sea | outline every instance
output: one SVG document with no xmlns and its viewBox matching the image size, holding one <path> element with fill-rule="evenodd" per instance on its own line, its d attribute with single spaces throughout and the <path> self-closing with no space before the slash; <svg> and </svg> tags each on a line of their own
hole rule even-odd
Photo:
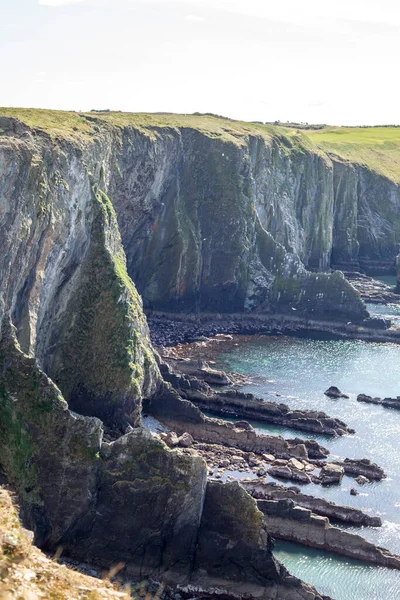
<svg viewBox="0 0 400 600">
<path fill-rule="evenodd" d="M 372 542 L 400 555 L 400 411 L 358 402 L 356 398 L 359 393 L 383 397 L 400 397 L 400 345 L 389 343 L 375 343 L 356 340 L 342 340 L 281 336 L 255 336 L 225 347 L 217 357 L 217 365 L 229 371 L 250 375 L 252 382 L 240 389 L 262 398 L 284 402 L 293 408 L 322 410 L 334 417 L 338 417 L 355 430 L 355 434 L 336 438 L 307 434 L 288 428 L 252 421 L 253 426 L 261 433 L 278 434 L 286 438 L 301 437 L 312 437 L 329 449 L 333 458 L 368 458 L 385 468 L 387 479 L 359 486 L 351 476 L 344 476 L 341 484 L 327 487 L 310 484 L 298 485 L 306 493 L 326 498 L 337 503 L 352 506 L 382 518 L 383 524 L 380 528 L 344 527 L 349 531 L 360 534 Z M 400 600 L 400 572 L 341 557 L 334 554 L 283 541 L 275 541 L 274 554 L 293 574 L 315 586 L 320 592 L 338 600 Z M 387 316 L 400 326 L 400 305 L 371 305 L 367 306 L 372 315 Z M 323 394 L 330 385 L 335 385 L 348 395 L 349 399 L 331 399 Z M 360 493 L 356 496 L 349 495 L 353 486 Z"/>
</svg>

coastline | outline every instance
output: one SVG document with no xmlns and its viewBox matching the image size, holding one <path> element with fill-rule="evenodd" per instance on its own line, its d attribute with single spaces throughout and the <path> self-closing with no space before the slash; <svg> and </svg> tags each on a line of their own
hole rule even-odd
<svg viewBox="0 0 400 600">
<path fill-rule="evenodd" d="M 332 339 L 357 339 L 370 342 L 381 343 L 400 343 L 400 329 L 395 328 L 385 329 L 383 319 L 372 318 L 366 323 L 360 323 L 313 320 L 295 316 L 277 314 L 255 313 L 244 314 L 240 313 L 225 314 L 217 313 L 171 313 L 155 311 L 147 315 L 153 346 L 173 346 L 178 344 L 194 342 L 220 334 L 261 335 L 289 335 L 302 337 L 327 336 Z"/>
</svg>

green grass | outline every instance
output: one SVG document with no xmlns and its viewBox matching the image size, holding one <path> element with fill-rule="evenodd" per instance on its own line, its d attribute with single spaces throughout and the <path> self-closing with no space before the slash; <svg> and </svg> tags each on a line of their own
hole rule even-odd
<svg viewBox="0 0 400 600">
<path fill-rule="evenodd" d="M 205 135 L 241 146 L 247 144 L 248 136 L 259 136 L 269 142 L 278 141 L 287 153 L 311 151 L 318 154 L 329 154 L 359 165 L 362 165 L 400 184 L 400 127 L 327 127 L 317 130 L 260 124 L 233 120 L 208 114 L 183 115 L 168 113 L 139 113 L 105 112 L 84 113 L 37 109 L 15 108 L 0 108 L 0 116 L 7 116 L 17 118 L 34 129 L 45 131 L 53 138 L 77 140 L 83 143 L 90 142 L 91 138 L 110 128 L 120 128 L 131 127 L 154 139 L 164 130 L 173 130 L 185 128 L 196 129 Z"/>
<path fill-rule="evenodd" d="M 19 119 L 31 128 L 47 132 L 53 138 L 90 140 L 90 137 L 111 126 L 119 128 L 132 127 L 154 138 L 164 129 L 177 129 L 188 128 L 195 129 L 210 137 L 232 142 L 238 145 L 244 145 L 250 135 L 262 137 L 268 141 L 275 139 L 282 142 L 284 148 L 288 151 L 309 149 L 318 152 L 316 146 L 301 132 L 287 128 L 237 121 L 226 118 L 210 115 L 183 115 L 168 113 L 126 113 L 120 112 L 84 113 L 39 109 L 15 108 L 0 108 L 0 116 L 6 116 Z"/>
<path fill-rule="evenodd" d="M 370 169 L 400 184 L 400 127 L 328 127 L 320 130 L 303 130 L 304 134 L 323 151 L 329 154 L 338 156 L 353 163 L 364 165 Z"/>
</svg>

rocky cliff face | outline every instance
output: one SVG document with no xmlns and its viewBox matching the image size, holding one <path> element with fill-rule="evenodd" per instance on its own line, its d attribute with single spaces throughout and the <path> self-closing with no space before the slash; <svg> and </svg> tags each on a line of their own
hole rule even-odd
<svg viewBox="0 0 400 600">
<path fill-rule="evenodd" d="M 183 128 L 160 134 L 153 141 L 127 130 L 122 142 L 118 168 L 113 170 L 109 185 L 109 194 L 113 199 L 127 256 L 128 270 L 148 307 L 161 310 L 211 311 L 230 312 L 257 309 L 280 312 L 295 309 L 308 316 L 362 319 L 365 315 L 352 288 L 339 278 L 315 275 L 306 271 L 304 264 L 319 270 L 328 269 L 332 245 L 334 202 L 331 164 L 327 158 L 294 145 L 288 147 L 277 140 L 267 140 L 260 136 L 249 136 L 237 139 L 216 139 L 196 130 Z"/>
<path fill-rule="evenodd" d="M 45 135 L 38 136 L 22 124 L 3 119 L 6 134 L 0 138 L 0 252 L 0 317 L 9 310 L 22 350 L 37 358 L 38 362 L 60 387 L 70 406 L 81 413 L 100 416 L 110 423 L 126 423 L 127 417 L 134 424 L 140 420 L 140 404 L 142 396 L 154 392 L 160 380 L 153 356 L 141 300 L 126 272 L 126 262 L 113 208 L 106 195 L 97 191 L 96 182 L 85 161 L 80 147 L 66 142 L 55 144 Z"/>
<path fill-rule="evenodd" d="M 255 504 L 240 487 L 207 491 L 205 462 L 188 451 L 172 450 L 141 425 L 141 400 L 150 398 L 162 404 L 166 391 L 156 364 L 140 297 L 128 271 L 151 303 L 162 308 L 245 309 L 290 310 L 294 304 L 306 314 L 314 307 L 361 321 L 366 312 L 355 291 L 340 277 L 307 273 L 300 259 L 273 238 L 258 218 L 250 170 L 251 140 L 219 140 L 191 129 L 160 129 L 115 125 L 87 116 L 70 115 L 61 128 L 57 116 L 44 114 L 50 121 L 49 130 L 39 122 L 34 125 L 6 116 L 0 118 L 0 462 L 8 481 L 16 489 L 25 523 L 34 530 L 37 544 L 52 550 L 61 544 L 70 555 L 109 567 L 116 559 L 126 562 L 128 571 L 144 576 L 163 573 L 174 579 L 191 576 L 195 570 L 204 588 L 204 569 L 233 585 L 239 577 L 227 568 L 217 567 L 219 553 L 228 547 L 259 597 L 320 600 L 317 592 L 289 575 L 271 556 L 270 543 Z M 246 519 L 226 510 L 226 499 L 235 506 L 235 498 L 246 508 Z M 212 529 L 211 510 L 224 515 L 224 531 Z M 214 563 L 201 551 L 214 535 Z M 259 574 L 252 572 L 249 556 L 264 564 Z M 102 439 L 104 428 L 116 438 Z M 245 544 L 240 542 L 252 527 Z"/>
<path fill-rule="evenodd" d="M 262 598 L 320 598 L 316 592 L 288 575 L 271 556 L 270 543 L 254 501 L 238 486 L 206 485 L 206 468 L 201 458 L 183 450 L 171 450 L 140 425 L 142 400 L 188 414 L 198 410 L 164 385 L 151 346 L 141 296 L 148 307 L 165 311 L 264 312 L 360 322 L 368 315 L 358 293 L 339 272 L 328 273 L 331 264 L 388 268 L 395 258 L 399 230 L 399 186 L 365 168 L 327 155 L 298 133 L 211 118 L 109 116 L 27 111 L 7 111 L 0 118 L 0 427 L 0 464 L 18 494 L 25 522 L 34 529 L 38 543 L 51 549 L 61 543 L 70 554 L 108 565 L 117 558 L 142 575 L 176 571 L 194 577 L 202 590 L 204 569 L 217 580 L 244 581 Z M 116 437 L 103 440 L 104 427 Z"/>
<path fill-rule="evenodd" d="M 360 267 L 368 273 L 395 273 L 395 258 L 399 251 L 400 235 L 400 189 L 397 184 L 382 176 L 374 173 L 365 168 L 335 159 L 333 163 L 335 203 L 332 254 L 332 264 L 351 270 L 359 270 Z"/>
</svg>

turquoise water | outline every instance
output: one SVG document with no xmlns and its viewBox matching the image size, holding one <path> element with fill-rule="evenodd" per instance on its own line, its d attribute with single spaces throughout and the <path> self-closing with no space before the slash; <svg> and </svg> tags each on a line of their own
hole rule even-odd
<svg viewBox="0 0 400 600">
<path fill-rule="evenodd" d="M 371 304 L 367 303 L 366 305 L 368 310 L 372 316 L 377 316 L 383 318 L 391 319 L 393 324 L 400 326 L 400 305 L 391 304 L 387 305 L 379 304 Z"/>
<path fill-rule="evenodd" d="M 396 553 L 400 553 L 400 411 L 356 402 L 356 395 L 361 392 L 384 397 L 400 395 L 400 345 L 368 343 L 356 340 L 320 340 L 289 337 L 269 337 L 259 336 L 226 350 L 219 358 L 219 364 L 230 370 L 257 376 L 257 384 L 247 385 L 242 389 L 261 397 L 284 402 L 292 407 L 318 409 L 340 418 L 357 431 L 354 435 L 335 439 L 313 435 L 315 439 L 330 449 L 332 456 L 356 458 L 368 457 L 383 467 L 388 475 L 387 479 L 363 486 L 357 486 L 353 478 L 345 476 L 341 484 L 327 488 L 315 485 L 299 486 L 307 493 L 359 508 L 383 518 L 382 528 L 347 528 Z M 289 569 L 292 573 L 313 584 L 321 591 L 338 600 L 400 600 L 400 572 L 366 565 L 287 542 L 278 542 L 274 553 Z M 301 432 L 253 422 L 260 431 L 279 434 L 285 437 L 302 436 Z M 351 397 L 347 399 L 331 400 L 322 393 L 331 385 L 336 385 Z M 359 495 L 350 496 L 350 487 L 358 487 Z"/>
<path fill-rule="evenodd" d="M 384 283 L 387 285 L 394 287 L 398 286 L 397 285 L 397 279 L 395 275 L 380 275 L 375 277 L 375 279 Z"/>
</svg>

